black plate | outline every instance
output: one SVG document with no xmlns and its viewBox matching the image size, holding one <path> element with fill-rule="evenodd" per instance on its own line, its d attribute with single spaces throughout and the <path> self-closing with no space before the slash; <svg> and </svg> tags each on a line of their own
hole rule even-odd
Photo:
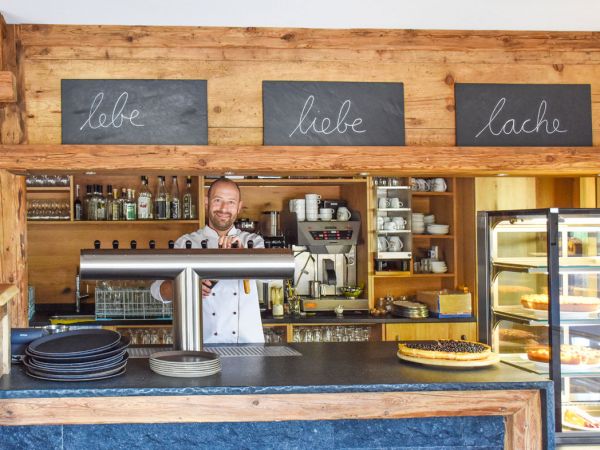
<svg viewBox="0 0 600 450">
<path fill-rule="evenodd" d="M 29 357 L 24 358 L 23 363 L 28 369 L 31 369 L 37 372 L 41 372 L 54 375 L 66 375 L 91 374 L 111 370 L 117 368 L 127 361 L 128 355 L 126 354 L 116 361 L 90 367 L 78 367 L 74 368 L 64 364 L 61 368 L 49 368 L 36 365 L 34 361 L 31 361 Z"/>
<path fill-rule="evenodd" d="M 40 361 L 36 358 L 31 356 L 25 356 L 29 364 L 33 365 L 41 369 L 47 370 L 51 370 L 55 369 L 59 370 L 64 369 L 78 369 L 93 368 L 98 366 L 107 365 L 121 361 L 124 356 L 127 355 L 127 351 L 124 350 L 117 354 L 117 355 L 95 361 L 84 362 L 82 363 L 61 363 L 57 364 Z"/>
<path fill-rule="evenodd" d="M 26 368 L 26 373 L 42 377 L 48 377 L 56 379 L 65 380 L 83 380 L 111 375 L 120 371 L 126 367 L 127 361 L 126 361 L 118 365 L 116 365 L 109 369 L 103 370 L 99 370 L 83 374 L 64 374 L 40 370 L 29 367 Z"/>
<path fill-rule="evenodd" d="M 119 376 L 126 372 L 126 368 L 123 368 L 122 370 L 116 373 L 108 375 L 103 376 L 99 376 L 82 379 L 73 380 L 69 379 L 56 378 L 52 376 L 44 376 L 36 375 L 31 373 L 26 368 L 26 374 L 34 378 L 50 381 L 58 381 L 62 382 L 75 381 L 91 381 L 102 380 Z"/>
<path fill-rule="evenodd" d="M 35 356 L 50 357 L 65 357 L 86 356 L 101 353 L 119 343 L 121 336 L 118 332 L 109 330 L 97 329 L 81 329 L 67 332 L 49 335 L 34 341 L 27 346 L 27 351 Z"/>
<path fill-rule="evenodd" d="M 30 352 L 28 347 L 24 353 L 28 356 L 33 357 L 38 361 L 57 364 L 64 363 L 77 363 L 101 360 L 116 355 L 125 349 L 129 344 L 129 338 L 122 337 L 120 341 L 115 346 L 100 353 L 89 355 L 61 356 L 42 356 Z"/>
</svg>

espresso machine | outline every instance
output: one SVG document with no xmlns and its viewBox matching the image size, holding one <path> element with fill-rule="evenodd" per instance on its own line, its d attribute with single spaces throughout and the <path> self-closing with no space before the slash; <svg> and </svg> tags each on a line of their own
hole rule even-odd
<svg viewBox="0 0 600 450">
<path fill-rule="evenodd" d="M 295 213 L 282 212 L 282 220 L 286 242 L 291 244 L 295 262 L 294 283 L 296 293 L 303 297 L 302 303 L 304 311 L 333 311 L 336 306 L 342 304 L 345 310 L 368 310 L 368 299 L 349 299 L 342 296 L 341 288 L 345 286 L 357 286 L 356 246 L 358 243 L 360 231 L 360 213 L 352 211 L 351 221 L 298 221 Z"/>
</svg>

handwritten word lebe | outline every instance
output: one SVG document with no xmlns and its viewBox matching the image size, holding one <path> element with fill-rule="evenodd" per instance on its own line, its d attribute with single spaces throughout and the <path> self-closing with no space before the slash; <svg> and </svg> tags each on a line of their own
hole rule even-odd
<svg viewBox="0 0 600 450">
<path fill-rule="evenodd" d="M 289 135 L 290 138 L 297 132 L 306 135 L 311 132 L 318 134 L 330 135 L 335 132 L 343 134 L 349 131 L 356 133 L 363 133 L 367 131 L 358 128 L 363 121 L 362 118 L 355 118 L 352 122 L 346 120 L 352 105 L 350 100 L 348 99 L 343 102 L 338 113 L 337 119 L 335 123 L 328 117 L 324 117 L 320 120 L 314 112 L 312 119 L 309 117 L 315 101 L 314 95 L 310 95 L 306 100 L 303 106 L 299 119 L 298 124 Z"/>
<path fill-rule="evenodd" d="M 97 113 L 104 99 L 104 92 L 99 92 L 94 98 L 89 111 L 89 115 L 87 119 L 80 128 L 82 132 L 87 126 L 91 129 L 106 128 L 114 127 L 119 129 L 123 124 L 127 122 L 133 126 L 138 127 L 143 127 L 144 125 L 136 122 L 133 120 L 139 117 L 140 113 L 139 109 L 132 109 L 129 114 L 123 113 L 127 105 L 128 94 L 125 90 L 117 99 L 112 110 L 110 117 L 105 113 Z"/>
<path fill-rule="evenodd" d="M 535 124 L 531 123 L 533 119 L 526 119 L 519 126 L 516 119 L 510 118 L 502 124 L 495 123 L 498 116 L 504 107 L 507 100 L 503 97 L 498 101 L 493 110 L 486 125 L 477 133 L 476 138 L 486 131 L 488 131 L 495 136 L 504 135 L 518 135 L 523 133 L 527 134 L 540 133 L 545 133 L 549 135 L 556 133 L 566 133 L 567 129 L 560 129 L 560 122 L 558 118 L 553 118 L 551 124 L 545 117 L 547 106 L 547 100 L 542 100 L 538 108 Z"/>
</svg>

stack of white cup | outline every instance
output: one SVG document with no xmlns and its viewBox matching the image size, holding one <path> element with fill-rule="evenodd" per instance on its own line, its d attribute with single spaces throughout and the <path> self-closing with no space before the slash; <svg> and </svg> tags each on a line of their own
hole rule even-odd
<svg viewBox="0 0 600 450">
<path fill-rule="evenodd" d="M 318 194 L 311 194 L 305 194 L 305 201 L 306 221 L 317 221 L 319 218 L 319 205 L 321 201 L 321 196 Z"/>
<path fill-rule="evenodd" d="M 306 202 L 304 198 L 300 198 L 298 199 L 291 199 L 289 202 L 289 206 L 290 212 L 295 212 L 297 217 L 297 221 L 306 221 Z"/>
</svg>

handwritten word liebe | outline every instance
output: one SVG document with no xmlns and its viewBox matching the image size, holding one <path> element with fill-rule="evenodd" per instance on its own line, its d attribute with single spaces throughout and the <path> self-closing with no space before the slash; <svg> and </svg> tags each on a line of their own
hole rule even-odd
<svg viewBox="0 0 600 450">
<path fill-rule="evenodd" d="M 314 95 L 310 95 L 306 100 L 303 106 L 297 125 L 289 135 L 290 138 L 297 132 L 306 135 L 311 132 L 317 134 L 329 135 L 335 132 L 342 134 L 351 131 L 355 133 L 363 133 L 367 131 L 359 128 L 363 121 L 362 118 L 356 118 L 352 121 L 346 121 L 352 105 L 349 99 L 345 100 L 340 107 L 335 123 L 328 117 L 319 118 L 315 113 L 312 113 L 312 118 L 309 117 L 315 101 Z"/>
<path fill-rule="evenodd" d="M 104 113 L 97 113 L 104 99 L 104 92 L 99 92 L 94 98 L 89 111 L 89 115 L 87 119 L 80 128 L 82 132 L 87 126 L 91 129 L 106 128 L 114 127 L 119 129 L 124 123 L 128 123 L 136 127 L 143 127 L 144 125 L 136 122 L 133 120 L 139 117 L 140 113 L 139 109 L 132 109 L 129 114 L 124 113 L 127 104 L 128 96 L 128 92 L 123 92 L 117 99 L 115 103 L 110 117 Z"/>
</svg>

